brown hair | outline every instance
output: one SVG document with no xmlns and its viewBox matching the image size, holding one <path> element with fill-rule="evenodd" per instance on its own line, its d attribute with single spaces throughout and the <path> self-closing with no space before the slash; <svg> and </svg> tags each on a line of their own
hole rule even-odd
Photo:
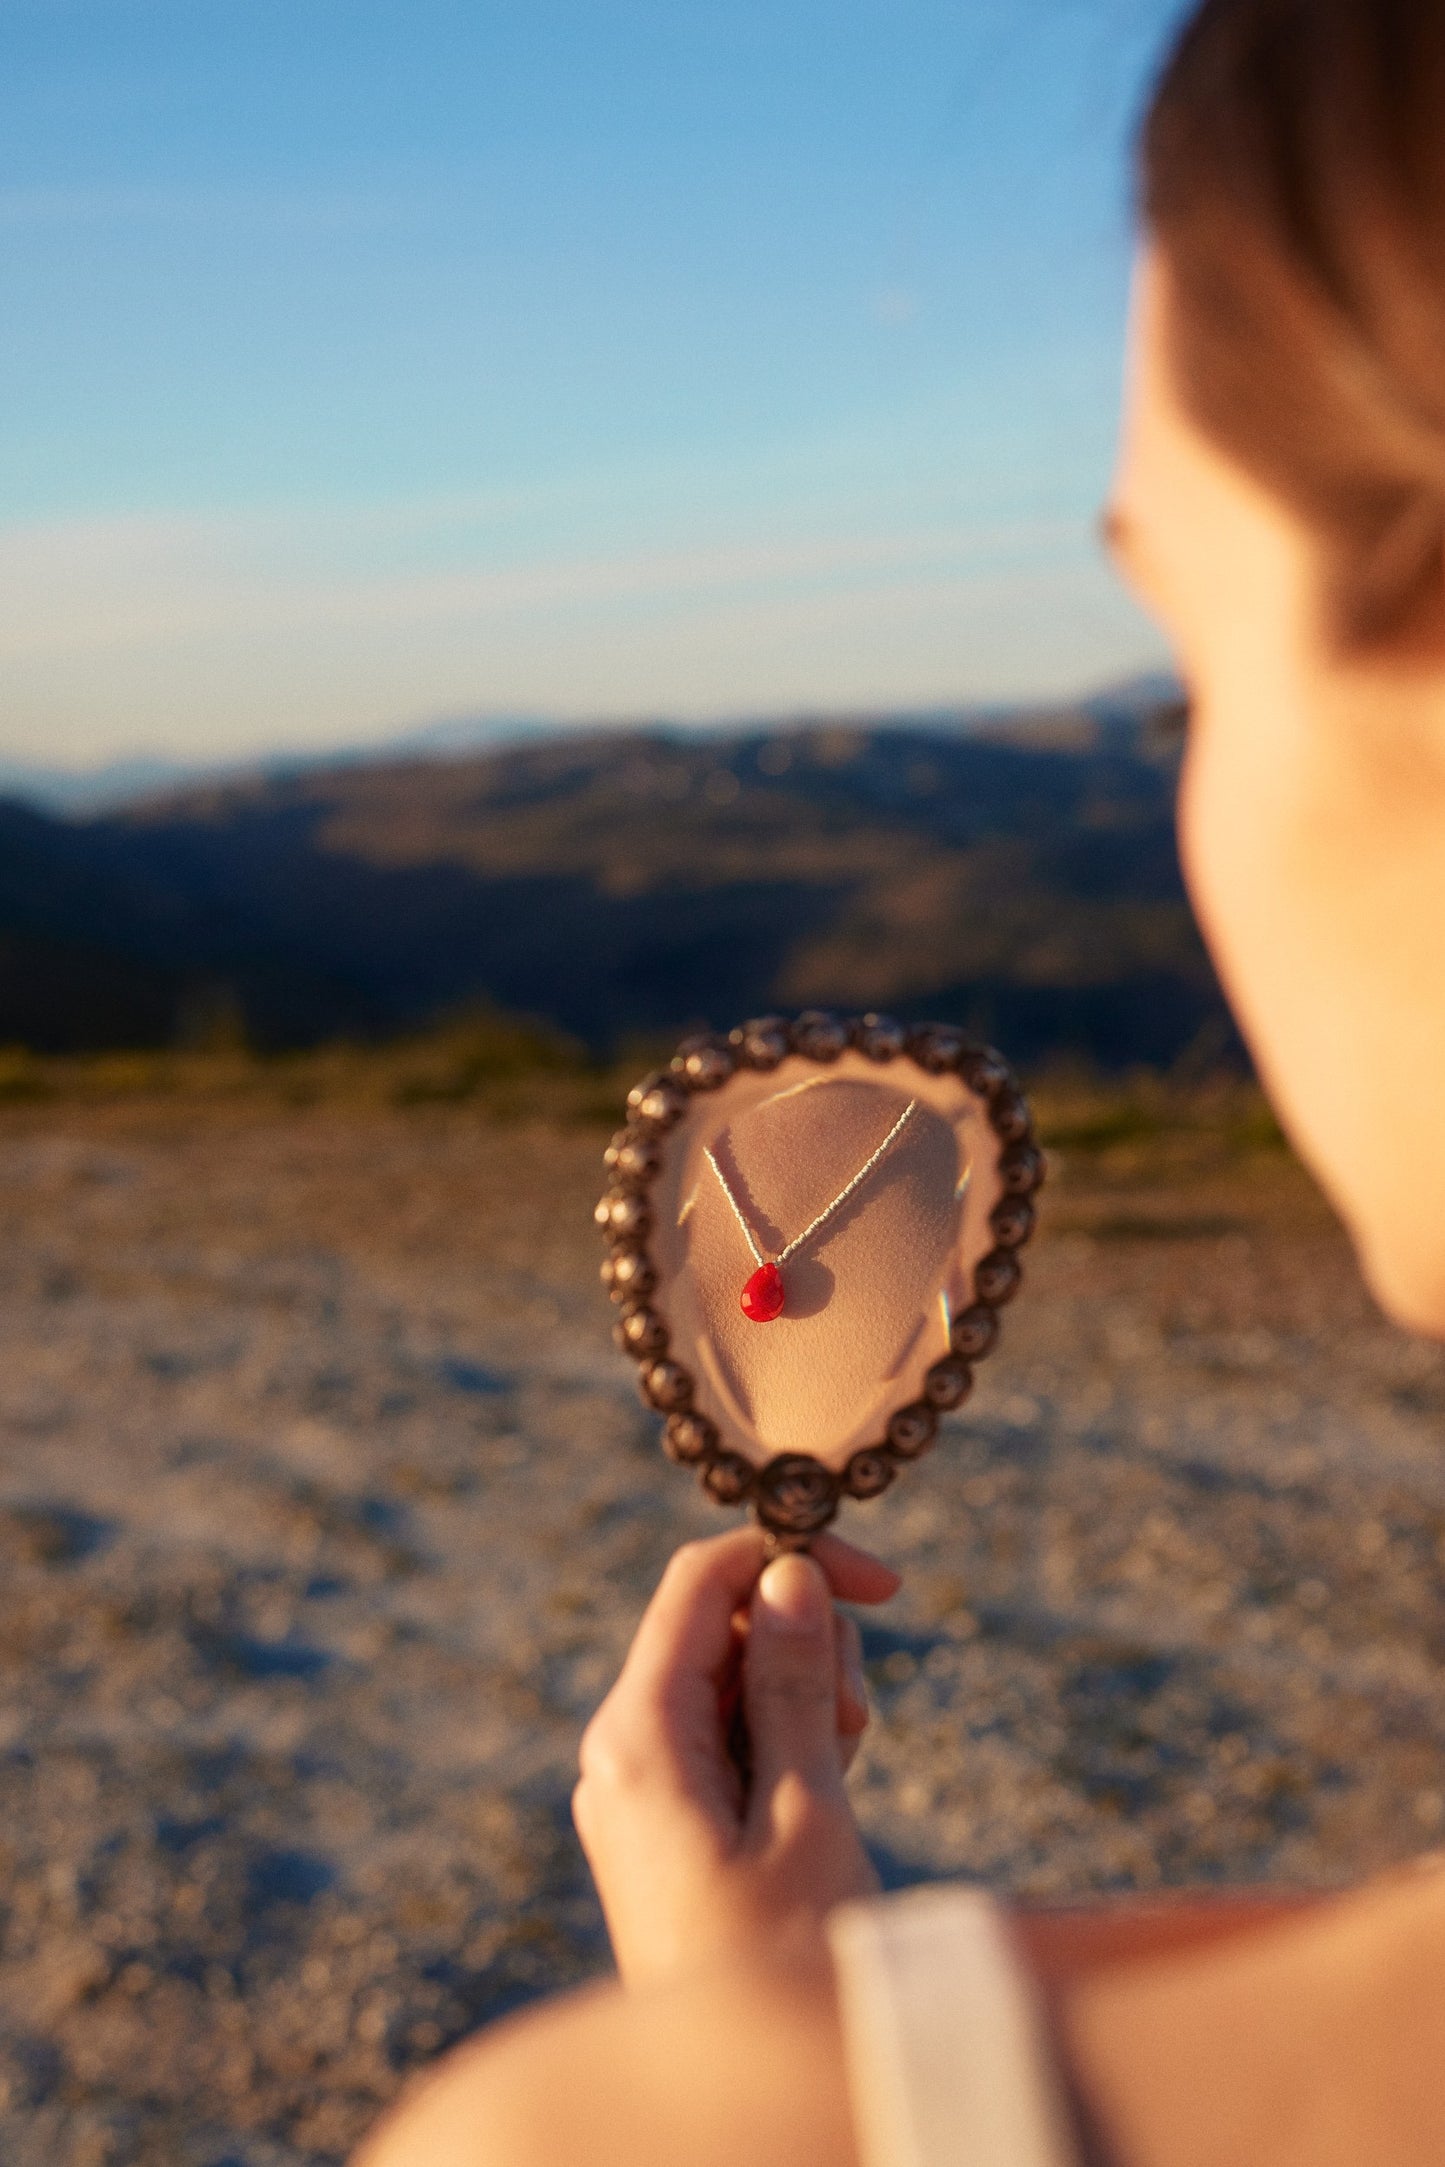
<svg viewBox="0 0 1445 2167">
<path fill-rule="evenodd" d="M 1207 0 L 1184 28 L 1155 93 L 1141 141 L 1142 216 L 1166 266 L 1171 297 L 1170 360 L 1187 410 L 1216 443 L 1299 513 L 1322 545 L 1330 628 L 1344 646 L 1359 649 L 1445 626 L 1445 0 Z"/>
</svg>

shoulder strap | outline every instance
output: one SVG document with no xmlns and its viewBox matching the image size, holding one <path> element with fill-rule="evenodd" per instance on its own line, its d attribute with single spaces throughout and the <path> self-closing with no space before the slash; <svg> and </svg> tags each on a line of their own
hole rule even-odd
<svg viewBox="0 0 1445 2167">
<path fill-rule="evenodd" d="M 839 1908 L 828 1921 L 861 2167 L 1079 2167 L 1064 2091 L 1051 2059 L 1044 2015 L 1030 1980 L 1013 1952 L 999 1905 L 983 1891 L 946 1885 Z"/>
</svg>

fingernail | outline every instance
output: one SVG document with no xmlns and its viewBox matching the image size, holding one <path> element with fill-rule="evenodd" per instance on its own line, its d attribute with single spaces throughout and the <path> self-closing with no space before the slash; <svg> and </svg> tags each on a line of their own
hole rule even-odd
<svg viewBox="0 0 1445 2167">
<path fill-rule="evenodd" d="M 817 1633 L 826 1621 L 832 1602 L 821 1572 L 810 1560 L 800 1555 L 790 1554 L 776 1559 L 766 1568 L 759 1582 L 759 1597 L 772 1619 L 782 1631 L 797 1633 Z"/>
</svg>

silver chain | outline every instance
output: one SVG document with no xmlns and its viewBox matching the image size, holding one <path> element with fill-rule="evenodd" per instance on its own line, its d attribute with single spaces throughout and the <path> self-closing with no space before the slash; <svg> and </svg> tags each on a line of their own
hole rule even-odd
<svg viewBox="0 0 1445 2167">
<path fill-rule="evenodd" d="M 917 1100 L 910 1101 L 887 1135 L 848 1183 L 796 1238 L 771 1261 L 778 1265 L 784 1264 L 805 1245 L 854 1193 L 885 1155 L 916 1109 Z M 760 1250 L 750 1226 L 711 1148 L 705 1146 L 705 1155 L 737 1220 L 755 1262 L 760 1268 L 769 1261 Z"/>
</svg>

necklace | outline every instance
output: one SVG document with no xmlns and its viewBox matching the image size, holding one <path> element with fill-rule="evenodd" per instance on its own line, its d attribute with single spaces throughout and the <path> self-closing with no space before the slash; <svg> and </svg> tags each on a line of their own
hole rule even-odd
<svg viewBox="0 0 1445 2167">
<path fill-rule="evenodd" d="M 757 1267 L 742 1289 L 740 1304 L 746 1317 L 758 1323 L 774 1321 L 785 1309 L 785 1289 L 781 1269 L 843 1206 L 886 1154 L 916 1109 L 917 1100 L 910 1101 L 889 1132 L 845 1186 L 792 1242 L 771 1259 L 763 1255 L 749 1223 L 710 1146 L 704 1151 L 738 1223 Z"/>
</svg>

